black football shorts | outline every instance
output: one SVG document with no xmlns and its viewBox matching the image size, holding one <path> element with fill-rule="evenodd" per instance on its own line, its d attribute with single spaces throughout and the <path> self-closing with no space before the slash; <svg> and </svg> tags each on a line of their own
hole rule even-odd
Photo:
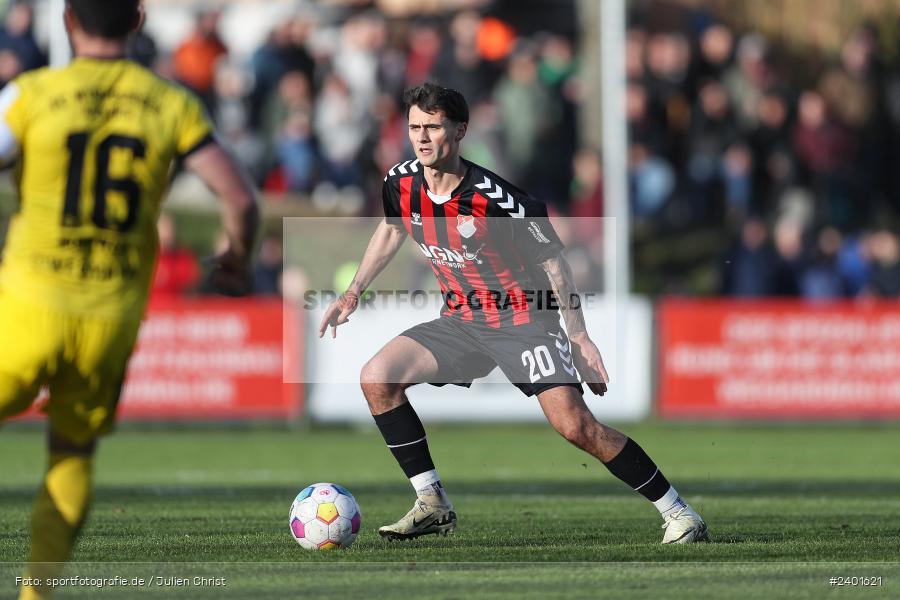
<svg viewBox="0 0 900 600">
<path fill-rule="evenodd" d="M 527 396 L 536 395 L 548 389 L 560 386 L 574 386 L 584 393 L 577 372 L 573 364 L 571 345 L 565 331 L 559 324 L 543 320 L 508 328 L 492 328 L 482 324 L 468 323 L 452 317 L 442 317 L 410 328 L 401 334 L 418 342 L 433 354 L 440 369 L 432 385 L 454 384 L 468 387 L 474 380 L 488 375 L 498 365 L 507 378 Z"/>
</svg>

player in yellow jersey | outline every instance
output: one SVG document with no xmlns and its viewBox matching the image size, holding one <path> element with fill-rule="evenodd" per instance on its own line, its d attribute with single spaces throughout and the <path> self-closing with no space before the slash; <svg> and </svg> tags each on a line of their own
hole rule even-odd
<svg viewBox="0 0 900 600">
<path fill-rule="evenodd" d="M 48 386 L 49 465 L 34 507 L 29 575 L 40 580 L 59 571 L 57 564 L 66 561 L 89 508 L 92 489 L 92 459 L 97 437 L 111 428 L 127 363 L 143 315 L 157 255 L 156 220 L 176 160 L 198 174 L 220 198 L 231 247 L 217 259 L 212 285 L 237 294 L 249 288 L 250 259 L 259 219 L 255 194 L 242 169 L 214 139 L 211 126 L 197 98 L 123 57 L 127 38 L 143 19 L 140 0 L 67 0 L 64 19 L 76 58 L 65 68 L 39 70 L 22 75 L 0 91 L 0 158 L 15 163 L 20 206 L 11 221 L 0 270 L 0 421 L 27 410 L 43 384 Z M 23 586 L 21 598 L 48 597 L 46 586 Z"/>
</svg>

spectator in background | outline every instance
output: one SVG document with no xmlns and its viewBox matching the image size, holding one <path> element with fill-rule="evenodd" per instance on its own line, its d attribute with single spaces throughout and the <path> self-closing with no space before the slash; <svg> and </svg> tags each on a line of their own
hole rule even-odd
<svg viewBox="0 0 900 600">
<path fill-rule="evenodd" d="M 251 60 L 251 67 L 254 78 L 254 86 L 249 99 L 249 122 L 251 127 L 258 128 L 263 126 L 263 114 L 271 96 L 275 91 L 283 76 L 290 71 L 300 71 L 310 83 L 314 80 L 316 62 L 306 46 L 309 35 L 314 25 L 312 20 L 302 15 L 280 23 L 273 29 L 264 45 L 255 52 Z"/>
<path fill-rule="evenodd" d="M 655 113 L 650 110 L 649 97 L 645 86 L 638 82 L 633 81 L 628 83 L 626 90 L 625 107 L 625 114 L 628 125 L 629 137 L 631 142 L 643 145 L 654 154 L 662 154 L 667 146 L 664 127 L 659 118 L 659 113 Z"/>
<path fill-rule="evenodd" d="M 886 229 L 881 229 L 872 235 L 869 244 L 872 263 L 870 280 L 865 291 L 868 295 L 885 298 L 900 298 L 900 241 L 893 231 Z"/>
<path fill-rule="evenodd" d="M 629 146 L 629 169 L 630 195 L 632 206 L 632 212 L 636 220 L 636 227 L 646 227 L 648 221 L 660 215 L 664 205 L 668 202 L 675 190 L 677 181 L 675 171 L 670 163 L 661 156 L 652 154 L 649 148 L 641 144 L 634 143 Z"/>
<path fill-rule="evenodd" d="M 265 131 L 264 138 L 271 146 L 268 156 L 266 190 L 279 192 L 312 192 L 319 166 L 319 157 L 312 127 L 313 111 L 313 94 L 310 82 L 303 71 L 289 71 L 282 76 L 277 88 L 277 93 L 270 98 L 265 113 Z"/>
<path fill-rule="evenodd" d="M 877 91 L 875 87 L 873 58 L 876 41 L 873 34 L 868 28 L 859 27 L 844 41 L 841 49 L 840 62 L 825 72 L 819 81 L 818 90 L 836 118 L 844 125 L 856 131 L 868 128 L 875 118 L 877 98 Z"/>
<path fill-rule="evenodd" d="M 870 236 L 866 234 L 855 235 L 845 236 L 841 247 L 836 258 L 836 266 L 846 287 L 848 296 L 857 297 L 867 288 L 871 273 L 869 242 Z"/>
<path fill-rule="evenodd" d="M 362 185 L 362 169 L 357 159 L 370 131 L 369 113 L 356 109 L 349 87 L 340 75 L 331 72 L 325 79 L 314 114 L 314 128 L 319 144 L 322 167 L 322 180 L 338 188 L 350 186 L 358 188 Z"/>
<path fill-rule="evenodd" d="M 740 38 L 737 49 L 737 63 L 726 71 L 722 80 L 727 92 L 739 126 L 742 132 L 748 132 L 754 130 L 758 122 L 758 105 L 765 90 L 773 86 L 772 76 L 770 68 L 766 63 L 768 44 L 764 37 L 759 34 L 753 33 Z"/>
<path fill-rule="evenodd" d="M 774 292 L 773 276 L 776 268 L 776 258 L 768 242 L 768 235 L 765 223 L 757 218 L 749 218 L 742 225 L 738 242 L 725 259 L 722 272 L 721 289 L 722 294 L 736 297 L 753 298 L 769 296 Z"/>
<path fill-rule="evenodd" d="M 479 53 L 478 42 L 478 34 L 483 18 L 475 11 L 470 10 L 457 13 L 452 19 L 449 27 L 451 44 L 444 44 L 434 67 L 434 80 L 442 86 L 459 90 L 472 106 L 490 98 L 490 93 L 499 76 L 496 64 L 487 60 Z"/>
<path fill-rule="evenodd" d="M 647 38 L 647 33 L 644 28 L 633 26 L 628 29 L 626 36 L 625 61 L 625 67 L 626 77 L 629 82 L 636 82 L 643 81 L 646 73 L 645 64 L 645 58 Z"/>
<path fill-rule="evenodd" d="M 0 31 L 0 51 L 9 51 L 14 55 L 19 64 L 19 72 L 36 69 L 46 65 L 46 57 L 37 44 L 33 35 L 33 27 L 34 13 L 31 4 L 25 1 L 16 1 L 9 6 L 2 31 Z M 4 73 L 4 82 L 12 79 Z"/>
<path fill-rule="evenodd" d="M 262 133 L 266 140 L 274 140 L 290 115 L 297 113 L 303 113 L 311 118 L 316 100 L 314 94 L 311 81 L 303 71 L 293 70 L 284 73 L 279 80 L 273 94 L 269 96 L 263 112 Z"/>
<path fill-rule="evenodd" d="M 630 81 L 643 81 L 646 71 L 644 60 L 647 48 L 647 32 L 643 27 L 631 26 L 625 36 L 625 77 Z"/>
<path fill-rule="evenodd" d="M 758 126 L 748 137 L 754 163 L 753 184 L 755 203 L 750 209 L 758 214 L 766 212 L 776 205 L 777 199 L 795 179 L 795 160 L 791 145 L 789 107 L 785 92 L 773 89 L 764 93 L 758 105 Z"/>
<path fill-rule="evenodd" d="M 776 296 L 793 297 L 799 296 L 801 291 L 801 277 L 807 266 L 804 242 L 804 229 L 799 221 L 789 216 L 783 216 L 777 221 L 774 231 L 774 244 L 777 255 L 774 271 L 774 278 L 772 294 Z"/>
<path fill-rule="evenodd" d="M 568 212 L 569 188 L 572 178 L 572 165 L 578 142 L 578 105 L 581 101 L 581 87 L 576 76 L 578 67 L 571 41 L 562 36 L 553 34 L 542 34 L 539 41 L 538 80 L 549 90 L 559 111 L 558 121 L 550 127 L 540 143 L 544 160 L 538 161 L 537 179 L 541 184 L 533 191 L 560 211 Z"/>
<path fill-rule="evenodd" d="M 23 72 L 22 63 L 14 51 L 7 49 L 0 49 L 0 87 L 4 86 Z"/>
<path fill-rule="evenodd" d="M 201 10 L 197 15 L 194 29 L 187 39 L 178 46 L 173 57 L 173 67 L 175 77 L 199 96 L 211 114 L 215 114 L 216 97 L 214 88 L 216 64 L 223 57 L 227 55 L 228 51 L 218 32 L 221 10 Z"/>
<path fill-rule="evenodd" d="M 560 121 L 560 108 L 548 89 L 538 80 L 538 66 L 532 48 L 522 47 L 511 56 L 507 70 L 495 89 L 493 98 L 497 108 L 505 156 L 510 168 L 509 179 L 520 181 L 524 188 L 535 189 L 540 187 L 539 174 L 541 170 L 537 162 L 547 159 L 545 152 L 539 150 L 551 131 Z"/>
<path fill-rule="evenodd" d="M 569 213 L 574 246 L 580 248 L 584 255 L 582 273 L 577 283 L 580 290 L 597 290 L 601 288 L 601 278 L 600 265 L 604 265 L 604 243 L 602 218 L 604 214 L 603 165 L 601 154 L 593 148 L 582 148 L 574 155 L 572 168 L 573 178 L 571 185 L 571 200 L 569 204 Z M 573 270 L 579 261 L 573 260 Z"/>
<path fill-rule="evenodd" d="M 316 148 L 312 133 L 310 118 L 308 114 L 298 112 L 289 115 L 278 134 L 276 142 L 276 154 L 283 181 L 282 187 L 278 190 L 293 193 L 306 193 L 312 190 L 315 179 L 318 160 Z"/>
<path fill-rule="evenodd" d="M 849 224 L 851 207 L 847 178 L 847 171 L 857 144 L 850 131 L 830 117 L 825 101 L 820 94 L 814 91 L 805 91 L 799 99 L 798 119 L 793 138 L 794 146 L 805 181 L 815 192 L 821 203 L 821 213 L 826 222 L 837 225 Z"/>
<path fill-rule="evenodd" d="M 751 150 L 742 140 L 731 145 L 726 151 L 720 168 L 724 185 L 724 207 L 728 218 L 733 221 L 740 222 L 749 214 L 753 212 L 752 202 L 754 197 L 753 180 L 754 159 Z M 717 214 L 721 221 L 722 214 L 716 205 Z"/>
<path fill-rule="evenodd" d="M 154 279 L 151 290 L 151 296 L 174 296 L 183 295 L 194 290 L 200 280 L 200 271 L 198 262 L 193 253 L 178 244 L 176 223 L 172 216 L 167 213 L 161 213 L 157 225 L 160 249 Z"/>
<path fill-rule="evenodd" d="M 263 176 L 263 164 L 265 149 L 264 142 L 250 124 L 248 95 L 250 89 L 249 74 L 237 65 L 228 60 L 223 60 L 218 63 L 216 70 L 215 90 L 217 97 L 215 119 L 219 127 L 219 134 L 229 141 L 229 146 L 256 181 L 261 181 Z"/>
<path fill-rule="evenodd" d="M 843 242 L 841 234 L 835 227 L 825 227 L 820 230 L 816 241 L 816 245 L 812 250 L 809 264 L 801 276 L 800 285 L 802 297 L 809 300 L 825 300 L 841 298 L 847 294 L 847 288 L 838 267 L 838 255 Z"/>
<path fill-rule="evenodd" d="M 159 57 L 157 45 L 153 37 L 148 34 L 142 24 L 141 29 L 136 32 L 130 37 L 126 46 L 126 56 L 131 60 L 151 70 L 156 68 L 156 64 Z"/>
<path fill-rule="evenodd" d="M 693 109 L 688 132 L 687 145 L 688 154 L 687 169 L 692 211 L 695 222 L 717 221 L 721 220 L 723 154 L 738 140 L 737 127 L 729 105 L 726 93 L 721 84 L 714 80 L 707 80 L 701 85 L 697 102 Z M 733 169 L 725 173 L 737 175 L 741 174 L 741 169 Z M 735 202 L 743 203 L 747 201 L 744 194 L 739 198 L 735 198 Z"/>
<path fill-rule="evenodd" d="M 373 105 L 378 93 L 378 84 L 379 56 L 387 42 L 387 31 L 384 19 L 377 12 L 366 12 L 345 21 L 340 32 L 340 42 L 331 59 L 332 72 L 339 74 L 348 89 L 351 101 L 356 110 L 367 113 Z"/>
<path fill-rule="evenodd" d="M 426 22 L 419 22 L 413 24 L 408 33 L 407 44 L 406 70 L 404 88 L 413 87 L 428 80 L 433 71 L 442 46 L 442 38 L 438 29 L 434 24 Z"/>
<path fill-rule="evenodd" d="M 375 163 L 379 173 L 386 172 L 395 165 L 405 160 L 412 151 L 408 148 L 407 123 L 405 117 L 401 110 L 398 98 L 389 94 L 381 94 L 376 100 L 374 108 L 374 115 L 378 130 L 375 141 Z M 375 208 L 380 207 L 380 197 L 376 197 L 379 203 Z"/>
<path fill-rule="evenodd" d="M 712 24 L 704 29 L 700 35 L 699 48 L 699 53 L 696 70 L 696 79 L 711 79 L 720 80 L 732 64 L 734 53 L 734 34 L 725 24 Z"/>
<path fill-rule="evenodd" d="M 509 172 L 509 167 L 505 159 L 501 136 L 499 115 L 497 106 L 490 100 L 484 100 L 479 103 L 470 107 L 470 119 L 466 137 L 466 145 L 465 158 L 497 173 Z"/>
<path fill-rule="evenodd" d="M 282 241 L 280 237 L 270 234 L 263 239 L 260 247 L 258 260 L 254 270 L 253 292 L 255 295 L 276 296 L 281 294 L 281 277 L 284 269 Z"/>
<path fill-rule="evenodd" d="M 849 214 L 841 218 L 841 222 L 856 225 L 870 221 L 876 208 L 884 179 L 883 162 L 887 152 L 885 146 L 888 135 L 884 115 L 879 104 L 879 93 L 874 55 L 876 42 L 875 33 L 869 27 L 858 27 L 842 44 L 840 63 L 827 70 L 819 80 L 817 88 L 834 120 L 851 132 L 856 139 L 856 143 L 850 154 L 844 180 L 847 187 L 848 205 L 845 209 Z"/>
<path fill-rule="evenodd" d="M 680 169 L 683 163 L 684 149 L 684 137 L 690 121 L 691 100 L 688 93 L 688 78 L 691 56 L 690 47 L 685 37 L 678 33 L 657 33 L 649 37 L 646 48 L 646 72 L 644 83 L 648 96 L 650 110 L 668 133 L 665 139 L 666 147 L 660 150 L 666 159 Z"/>
<path fill-rule="evenodd" d="M 569 216 L 576 218 L 604 217 L 603 178 L 603 165 L 602 158 L 599 152 L 590 148 L 581 148 L 574 157 L 572 170 L 574 175 L 571 185 L 571 198 Z"/>
</svg>

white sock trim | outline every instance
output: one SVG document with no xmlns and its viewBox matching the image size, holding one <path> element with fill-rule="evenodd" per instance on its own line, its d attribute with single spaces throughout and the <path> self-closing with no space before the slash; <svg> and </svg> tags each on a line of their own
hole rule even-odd
<svg viewBox="0 0 900 600">
<path fill-rule="evenodd" d="M 673 512 L 672 510 L 676 505 L 680 508 L 684 501 L 681 501 L 678 493 L 673 486 L 670 486 L 667 492 L 659 499 L 652 502 L 661 515 L 666 516 L 666 513 Z"/>
<path fill-rule="evenodd" d="M 408 446 L 416 444 L 426 440 L 428 436 L 423 436 L 423 437 L 417 440 L 410 442 L 401 444 L 393 445 L 387 444 L 388 449 L 389 448 L 396 448 Z"/>
<path fill-rule="evenodd" d="M 416 475 L 410 478 L 410 481 L 415 490 L 420 490 L 440 481 L 440 477 L 435 469 Z"/>
<path fill-rule="evenodd" d="M 635 489 L 635 491 L 641 490 L 640 489 L 645 486 L 652 481 L 659 472 L 658 466 L 655 471 L 651 477 L 645 482 L 639 486 L 633 489 Z"/>
</svg>

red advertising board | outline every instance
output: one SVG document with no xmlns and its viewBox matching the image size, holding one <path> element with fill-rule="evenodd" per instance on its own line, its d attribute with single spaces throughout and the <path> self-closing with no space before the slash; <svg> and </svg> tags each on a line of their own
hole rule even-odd
<svg viewBox="0 0 900 600">
<path fill-rule="evenodd" d="M 282 383 L 300 378 L 286 379 L 284 369 L 302 366 L 302 320 L 282 300 L 209 298 L 166 298 L 152 300 L 131 359 L 118 409 L 118 420 L 208 421 L 253 419 L 284 420 L 296 418 L 302 410 L 302 385 Z"/>
<path fill-rule="evenodd" d="M 810 304 L 797 301 L 699 301 L 665 300 L 658 308 L 659 353 L 659 412 L 664 417 L 699 418 L 820 419 L 839 418 L 900 418 L 900 305 L 883 303 L 861 305 L 849 303 Z"/>
</svg>

